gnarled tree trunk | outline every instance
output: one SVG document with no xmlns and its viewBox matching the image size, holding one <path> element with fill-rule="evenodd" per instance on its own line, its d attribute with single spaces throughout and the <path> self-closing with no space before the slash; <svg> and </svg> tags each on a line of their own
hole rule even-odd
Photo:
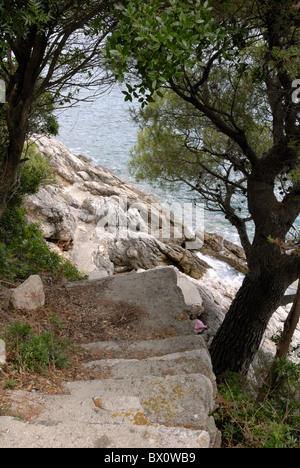
<svg viewBox="0 0 300 468">
<path fill-rule="evenodd" d="M 246 375 L 256 352 L 259 348 L 262 338 L 272 314 L 278 307 L 286 289 L 286 284 L 282 277 L 277 273 L 273 274 L 265 273 L 257 277 L 246 276 L 241 287 L 236 296 L 220 328 L 211 345 L 210 352 L 212 359 L 213 367 L 217 380 L 221 380 L 225 371 L 231 371 Z"/>
<path fill-rule="evenodd" d="M 214 371 L 218 380 L 222 380 L 222 375 L 227 371 L 235 372 L 246 375 L 255 353 L 259 348 L 264 333 L 272 315 L 279 306 L 286 290 L 299 276 L 299 256 L 286 254 L 281 246 L 284 242 L 289 231 L 299 213 L 299 201 L 294 194 L 289 194 L 283 202 L 278 201 L 274 193 L 276 175 L 283 168 L 282 163 L 293 157 L 283 143 L 270 149 L 269 160 L 265 157 L 261 158 L 256 164 L 248 180 L 248 208 L 255 225 L 255 233 L 252 243 L 248 243 L 246 252 L 249 271 L 228 312 L 223 323 L 213 341 L 210 349 Z"/>
</svg>

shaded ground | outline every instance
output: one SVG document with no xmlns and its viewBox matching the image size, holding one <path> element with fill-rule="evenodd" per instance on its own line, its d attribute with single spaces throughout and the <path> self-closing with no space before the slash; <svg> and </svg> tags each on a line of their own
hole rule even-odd
<svg viewBox="0 0 300 468">
<path fill-rule="evenodd" d="M 33 312 L 25 312 L 8 307 L 0 310 L 0 329 L 5 329 L 8 325 L 18 321 L 27 323 L 39 333 L 50 329 L 53 316 L 60 324 L 60 333 L 64 336 L 71 338 L 74 344 L 80 344 L 98 341 L 157 339 L 175 335 L 171 329 L 155 329 L 141 327 L 141 320 L 147 317 L 147 313 L 143 308 L 125 301 L 112 301 L 95 294 L 94 285 L 69 289 L 63 282 L 55 283 L 49 280 L 45 282 L 46 304 L 43 308 Z"/>
</svg>

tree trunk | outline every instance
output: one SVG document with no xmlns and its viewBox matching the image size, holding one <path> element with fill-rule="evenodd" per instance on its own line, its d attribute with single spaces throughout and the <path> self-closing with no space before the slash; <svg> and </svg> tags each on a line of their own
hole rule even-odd
<svg viewBox="0 0 300 468">
<path fill-rule="evenodd" d="M 258 393 L 257 400 L 259 402 L 263 401 L 268 392 L 269 392 L 275 388 L 278 375 L 277 370 L 277 366 L 278 360 L 282 358 L 287 357 L 289 350 L 290 345 L 297 325 L 300 317 L 300 281 L 299 281 L 296 295 L 293 304 L 284 324 L 284 328 L 280 339 L 277 345 L 276 353 L 273 361 L 270 367 L 264 380 L 263 384 Z"/>
<path fill-rule="evenodd" d="M 271 317 L 274 312 L 278 307 L 286 289 L 286 283 L 279 273 L 275 274 L 262 275 L 254 277 L 248 274 L 245 278 L 243 283 L 225 317 L 224 321 L 212 343 L 210 349 L 213 367 L 217 380 L 222 380 L 222 377 L 226 371 L 234 372 L 246 375 L 256 352 L 259 348 L 264 333 Z"/>
<path fill-rule="evenodd" d="M 249 211 L 255 223 L 255 234 L 251 245 L 248 250 L 247 261 L 249 271 L 228 312 L 223 323 L 213 341 L 210 350 L 215 375 L 219 381 L 227 370 L 246 375 L 256 352 L 257 352 L 271 316 L 280 305 L 285 292 L 289 285 L 299 277 L 299 258 L 292 255 L 286 255 L 281 252 L 280 242 L 284 242 L 291 225 L 294 221 L 295 213 L 293 207 L 289 210 L 286 205 L 279 203 L 274 194 L 274 179 L 270 166 L 264 167 L 265 162 L 262 157 L 261 162 L 255 170 L 248 182 L 248 201 Z"/>
<path fill-rule="evenodd" d="M 38 33 L 37 27 L 32 27 L 31 31 L 26 38 L 22 42 L 15 41 L 14 50 L 18 66 L 15 72 L 11 77 L 7 86 L 6 121 L 9 141 L 4 161 L 0 170 L 0 220 L 7 207 L 10 196 L 15 192 L 15 187 L 16 177 L 20 169 L 20 163 L 28 129 L 29 116 L 33 100 L 34 91 L 39 74 L 39 68 L 46 46 L 46 40 L 45 36 Z"/>
<path fill-rule="evenodd" d="M 285 322 L 283 331 L 279 342 L 277 346 L 277 350 L 276 354 L 275 359 L 279 359 L 288 355 L 289 348 L 296 328 L 300 317 L 300 282 L 299 280 L 297 291 L 297 293 L 290 311 L 288 316 Z"/>
<path fill-rule="evenodd" d="M 0 221 L 7 207 L 9 200 L 15 189 L 16 178 L 20 169 L 20 164 L 25 143 L 28 125 L 29 111 L 31 104 L 31 102 L 29 98 L 22 97 L 22 92 L 16 89 L 8 97 L 7 104 L 6 117 L 8 136 L 8 143 L 4 161 L 0 170 Z"/>
<path fill-rule="evenodd" d="M 1 177 L 0 192 L 0 221 L 7 207 L 8 203 L 10 197 L 14 191 L 14 187 L 17 174 L 19 170 L 23 149 L 25 142 L 26 134 L 25 130 L 16 125 L 15 127 L 15 131 L 12 131 L 13 126 L 10 130 L 10 143 L 7 150 L 6 159 L 3 165 L 0 176 Z"/>
</svg>

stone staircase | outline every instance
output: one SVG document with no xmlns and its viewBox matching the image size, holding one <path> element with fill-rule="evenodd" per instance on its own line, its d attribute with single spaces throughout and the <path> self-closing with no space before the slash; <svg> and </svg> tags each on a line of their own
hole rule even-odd
<svg viewBox="0 0 300 468">
<path fill-rule="evenodd" d="M 84 365 L 91 371 L 92 380 L 65 383 L 65 393 L 61 395 L 53 395 L 13 391 L 13 397 L 18 404 L 27 404 L 37 411 L 37 417 L 29 423 L 10 417 L 0 417 L 0 448 L 107 448 L 211 448 L 220 446 L 220 436 L 211 414 L 215 408 L 216 386 L 209 355 L 203 338 L 191 333 L 192 327 L 188 323 L 185 333 L 173 337 L 152 340 L 114 341 L 91 343 L 84 346 L 88 354 L 100 356 L 99 360 L 91 360 Z M 177 277 L 169 268 L 160 271 L 157 277 L 160 281 L 164 270 L 169 279 L 173 278 L 174 286 L 178 294 Z M 135 281 L 143 281 L 142 273 L 130 277 Z M 183 302 L 177 306 L 182 309 L 185 299 L 182 292 L 178 297 Z M 113 356 L 109 359 L 101 359 L 105 355 Z"/>
<path fill-rule="evenodd" d="M 214 409 L 213 390 L 214 377 L 211 370 L 210 361 L 203 340 L 199 336 L 170 337 L 162 340 L 127 342 L 118 343 L 120 357 L 116 359 L 107 359 L 89 362 L 86 366 L 100 377 L 94 380 L 73 382 L 65 384 L 66 395 L 51 395 L 22 392 L 14 392 L 16 401 L 23 402 L 39 410 L 40 414 L 35 420 L 29 423 L 10 417 L 0 417 L 0 431 L 4 431 L 0 440 L 0 447 L 57 448 L 61 447 L 142 448 L 168 447 L 177 448 L 206 448 L 218 445 L 220 439 L 212 417 L 207 414 Z M 87 349 L 101 351 L 101 349 L 116 348 L 116 342 L 100 342 L 87 345 Z M 127 357 L 131 354 L 147 356 L 142 359 Z"/>
</svg>

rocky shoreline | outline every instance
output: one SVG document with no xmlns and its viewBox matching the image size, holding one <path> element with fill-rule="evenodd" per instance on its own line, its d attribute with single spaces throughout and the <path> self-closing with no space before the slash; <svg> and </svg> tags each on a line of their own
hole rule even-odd
<svg viewBox="0 0 300 468">
<path fill-rule="evenodd" d="M 240 286 L 239 281 L 225 281 L 217 276 L 207 261 L 210 257 L 224 262 L 244 274 L 248 271 L 243 249 L 215 233 L 193 233 L 171 215 L 152 197 L 134 186 L 127 184 L 109 170 L 99 165 L 95 166 L 86 157 L 73 155 L 66 146 L 56 139 L 48 136 L 36 136 L 34 142 L 40 153 L 50 158 L 50 164 L 56 174 L 57 184 L 42 187 L 38 194 L 28 197 L 26 203 L 29 220 L 40 224 L 42 232 L 50 247 L 71 261 L 82 272 L 87 274 L 90 280 L 133 271 L 146 271 L 157 267 L 174 266 L 202 288 L 202 292 L 218 307 L 218 313 L 208 314 L 204 318 L 211 323 L 206 337 L 208 342 L 212 339 Z M 261 347 L 271 358 L 275 351 L 275 344 L 269 339 L 282 328 L 291 305 L 278 308 L 271 320 Z M 294 343 L 300 343 L 300 327 L 294 335 Z M 185 248 L 187 241 L 194 247 L 190 250 Z"/>
<path fill-rule="evenodd" d="M 155 267 L 172 265 L 193 278 L 200 279 L 210 266 L 197 255 L 197 251 L 226 262 L 243 273 L 247 270 L 244 253 L 242 249 L 215 234 L 192 232 L 153 198 L 136 187 L 127 184 L 103 166 L 94 166 L 85 157 L 73 155 L 59 140 L 41 135 L 34 140 L 39 152 L 50 158 L 50 164 L 56 174 L 57 184 L 42 187 L 38 193 L 27 198 L 26 205 L 30 221 L 39 223 L 44 236 L 51 248 L 70 260 L 81 271 L 91 278 L 140 269 L 147 270 Z M 193 248 L 185 249 L 186 243 L 190 243 Z"/>
</svg>

